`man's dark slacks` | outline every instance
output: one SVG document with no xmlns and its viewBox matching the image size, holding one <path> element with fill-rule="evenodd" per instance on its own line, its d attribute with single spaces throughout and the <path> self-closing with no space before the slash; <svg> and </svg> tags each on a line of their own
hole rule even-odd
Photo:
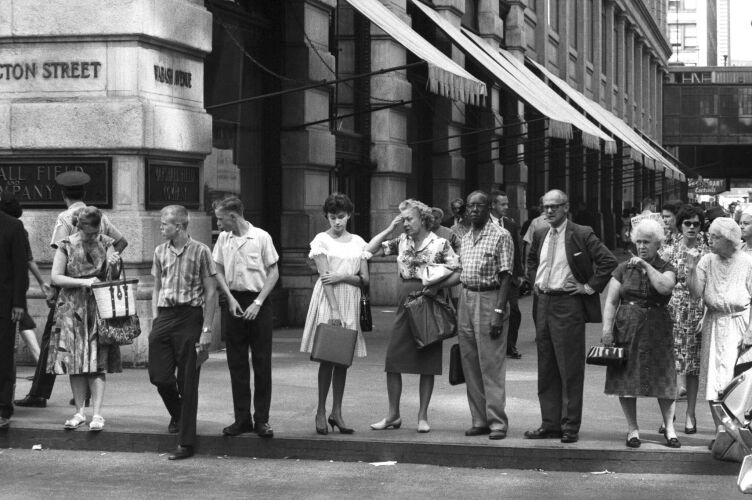
<svg viewBox="0 0 752 500">
<path fill-rule="evenodd" d="M 0 318 L 0 417 L 9 418 L 13 415 L 13 401 L 15 386 L 16 375 L 15 356 L 14 350 L 15 346 L 15 323 L 9 318 Z"/>
<path fill-rule="evenodd" d="M 578 295 L 548 295 L 540 293 L 538 297 L 536 316 L 536 339 L 538 359 L 538 393 L 542 417 L 542 427 L 548 430 L 579 432 L 582 414 L 585 361 L 585 322 L 582 298 Z"/>
<path fill-rule="evenodd" d="M 519 285 L 513 285 L 509 286 L 508 299 L 510 310 L 507 343 L 507 353 L 516 348 L 522 315 L 519 306 Z"/>
<path fill-rule="evenodd" d="M 196 368 L 197 355 L 195 346 L 200 338 L 203 321 L 203 312 L 201 307 L 178 306 L 174 307 L 159 308 L 157 317 L 154 321 L 149 338 L 149 371 L 150 382 L 155 385 L 171 417 L 179 422 L 178 444 L 184 446 L 195 446 L 199 380 L 200 370 Z"/>
<path fill-rule="evenodd" d="M 56 377 L 55 373 L 47 373 L 47 365 L 49 352 L 51 331 L 55 323 L 55 317 L 56 307 L 54 304 L 50 309 L 41 340 L 39 361 L 37 363 L 33 380 L 28 395 L 32 397 L 37 397 L 45 399 L 49 399 L 55 383 Z"/>
<path fill-rule="evenodd" d="M 271 305 L 267 300 L 261 307 L 255 320 L 249 321 L 230 315 L 226 331 L 226 351 L 228 366 L 230 372 L 235 421 L 239 423 L 251 423 L 251 403 L 250 370 L 248 355 L 249 347 L 251 352 L 251 360 L 254 374 L 253 421 L 257 424 L 268 423 L 272 389 L 272 349 L 273 315 Z M 238 292 L 231 292 L 244 311 L 259 294 L 254 292 Z"/>
</svg>

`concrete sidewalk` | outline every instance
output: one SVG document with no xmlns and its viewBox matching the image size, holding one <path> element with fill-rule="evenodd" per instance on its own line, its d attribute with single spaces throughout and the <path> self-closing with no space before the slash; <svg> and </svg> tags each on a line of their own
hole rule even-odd
<svg viewBox="0 0 752 500">
<path fill-rule="evenodd" d="M 603 395 L 605 367 L 587 366 L 586 373 L 584 417 L 578 444 L 563 445 L 557 440 L 528 441 L 522 437 L 525 430 L 537 428 L 541 421 L 536 391 L 536 355 L 531 311 L 532 297 L 521 298 L 523 320 L 518 344 L 522 360 L 507 359 L 507 408 L 510 429 L 506 440 L 490 441 L 486 436 L 466 438 L 463 431 L 472 425 L 464 385 L 451 387 L 447 381 L 449 347 L 456 339 L 444 343 L 444 374 L 437 378 L 429 412 L 430 434 L 417 434 L 418 376 L 405 375 L 401 409 L 403 425 L 400 430 L 372 431 L 368 425 L 386 416 L 387 400 L 383 362 L 395 308 L 373 307 L 375 330 L 366 334 L 368 357 L 356 360 L 349 371 L 343 409 L 344 419 L 357 432 L 349 436 L 333 433 L 323 436 L 315 433 L 314 418 L 317 401 L 317 364 L 310 361 L 307 354 L 298 352 L 302 329 L 279 329 L 274 333 L 273 362 L 274 388 L 270 422 L 275 432 L 275 439 L 261 439 L 252 434 L 231 438 L 221 436 L 221 429 L 233 421 L 229 375 L 223 351 L 213 353 L 202 369 L 198 417 L 199 453 L 274 458 L 305 458 L 326 460 L 411 462 L 451 466 L 499 468 L 538 468 L 546 470 L 689 473 L 708 474 L 712 473 L 737 474 L 738 465 L 712 460 L 706 446 L 714 435 L 709 411 L 704 401 L 698 404 L 698 433 L 689 437 L 683 433 L 686 402 L 677 403 L 677 429 L 682 449 L 668 449 L 657 431 L 661 421 L 656 399 L 641 399 L 637 407 L 643 445 L 637 450 L 625 448 L 626 424 L 617 399 Z M 61 424 L 74 413 L 68 404 L 71 394 L 67 377 L 59 377 L 47 409 L 17 408 L 9 431 L 0 435 L 0 447 L 28 447 L 40 443 L 44 448 L 165 452 L 173 449 L 176 439 L 165 431 L 169 418 L 154 387 L 149 384 L 147 370 L 135 368 L 108 377 L 103 415 L 106 419 L 105 431 L 97 435 L 84 430 L 64 431 Z M 17 398 L 26 394 L 31 383 L 24 378 L 34 373 L 32 366 L 18 367 Z M 599 343 L 601 324 L 587 326 L 587 345 Z"/>
</svg>

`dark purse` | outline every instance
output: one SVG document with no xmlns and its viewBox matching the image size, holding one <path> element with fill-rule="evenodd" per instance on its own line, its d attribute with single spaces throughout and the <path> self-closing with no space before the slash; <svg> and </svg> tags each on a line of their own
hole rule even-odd
<svg viewBox="0 0 752 500">
<path fill-rule="evenodd" d="M 326 362 L 345 367 L 351 366 L 353 359 L 356 345 L 357 335 L 357 331 L 345 328 L 340 326 L 324 323 L 319 323 L 316 328 L 310 357 L 311 361 Z"/>
<path fill-rule="evenodd" d="M 457 385 L 465 383 L 465 379 L 461 361 L 461 354 L 459 344 L 456 343 L 451 346 L 449 358 L 450 358 L 449 369 L 449 385 Z"/>
<path fill-rule="evenodd" d="M 104 319 L 97 315 L 97 323 L 99 339 L 101 344 L 122 346 L 131 344 L 141 333 L 140 323 L 137 315 L 134 314 L 129 316 Z"/>
<path fill-rule="evenodd" d="M 360 327 L 362 332 L 371 332 L 373 329 L 373 325 L 371 309 L 369 288 L 363 286 L 363 280 L 360 276 L 361 291 L 360 306 Z"/>
<path fill-rule="evenodd" d="M 622 347 L 605 346 L 601 345 L 594 345 L 596 346 L 591 346 L 587 354 L 586 361 L 587 364 L 602 366 L 619 366 L 627 362 L 627 355 L 626 350 Z"/>
<path fill-rule="evenodd" d="M 457 335 L 457 328 L 456 313 L 454 307 L 449 299 L 443 296 L 437 295 L 433 297 L 425 295 L 421 292 L 413 292 L 408 297 L 405 303 L 410 329 L 417 347 L 421 349 Z"/>
</svg>

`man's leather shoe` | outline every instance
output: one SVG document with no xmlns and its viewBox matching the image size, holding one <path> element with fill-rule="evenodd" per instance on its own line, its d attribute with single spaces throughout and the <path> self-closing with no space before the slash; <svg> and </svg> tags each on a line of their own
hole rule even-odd
<svg viewBox="0 0 752 500">
<path fill-rule="evenodd" d="M 563 437 L 561 431 L 555 430 L 549 430 L 542 427 L 531 431 L 526 431 L 523 436 L 528 439 L 555 439 Z"/>
<path fill-rule="evenodd" d="M 268 438 L 272 438 L 274 434 L 271 426 L 267 423 L 256 423 L 254 429 L 256 433 L 259 437 Z"/>
<path fill-rule="evenodd" d="M 564 431 L 562 432 L 561 441 L 563 443 L 574 443 L 578 441 L 578 433 L 573 431 Z"/>
<path fill-rule="evenodd" d="M 189 446 L 181 446 L 179 445 L 174 453 L 168 456 L 168 460 L 180 460 L 189 458 L 194 455 L 193 447 Z"/>
<path fill-rule="evenodd" d="M 521 359 L 521 354 L 516 347 L 512 348 L 507 351 L 507 357 L 514 359 Z"/>
<path fill-rule="evenodd" d="M 0 417 L 0 430 L 5 430 L 9 429 L 10 425 L 10 418 L 2 417 Z"/>
<path fill-rule="evenodd" d="M 505 439 L 507 436 L 507 430 L 503 429 L 494 429 L 496 430 L 491 430 L 489 437 L 490 440 L 498 440 Z"/>
<path fill-rule="evenodd" d="M 173 418 L 169 421 L 168 428 L 168 433 L 175 434 L 179 432 L 179 421 L 178 421 Z"/>
<path fill-rule="evenodd" d="M 222 432 L 226 436 L 237 436 L 244 433 L 248 433 L 253 431 L 253 425 L 249 422 L 234 422 L 234 423 L 224 428 Z"/>
<path fill-rule="evenodd" d="M 476 436 L 488 434 L 491 432 L 490 428 L 486 427 L 480 427 L 474 426 L 469 429 L 465 431 L 465 435 L 468 436 Z"/>
<path fill-rule="evenodd" d="M 22 407 L 32 407 L 45 408 L 46 406 L 47 400 L 41 397 L 37 397 L 28 395 L 22 399 L 14 400 L 14 405 Z"/>
</svg>

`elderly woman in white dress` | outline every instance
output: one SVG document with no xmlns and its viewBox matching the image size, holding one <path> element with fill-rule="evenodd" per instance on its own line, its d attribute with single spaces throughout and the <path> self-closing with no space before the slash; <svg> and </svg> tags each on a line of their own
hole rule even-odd
<svg viewBox="0 0 752 500">
<path fill-rule="evenodd" d="M 721 216 L 713 221 L 709 229 L 709 245 L 712 252 L 700 258 L 698 253 L 687 253 L 688 284 L 692 297 L 704 299 L 706 313 L 703 321 L 700 382 L 700 392 L 704 391 L 707 401 L 716 400 L 732 379 L 734 368 L 740 349 L 752 343 L 752 332 L 750 328 L 750 302 L 752 298 L 752 256 L 738 250 L 742 231 L 733 219 Z"/>
</svg>

